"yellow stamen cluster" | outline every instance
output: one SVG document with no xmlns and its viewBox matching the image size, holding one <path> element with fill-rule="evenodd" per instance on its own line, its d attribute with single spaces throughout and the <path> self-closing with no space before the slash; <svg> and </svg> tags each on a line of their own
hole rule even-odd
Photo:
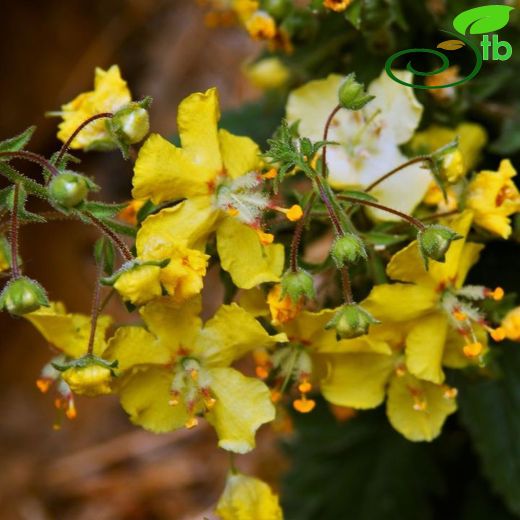
<svg viewBox="0 0 520 520">
<path fill-rule="evenodd" d="M 276 36 L 277 30 L 275 20 L 267 13 L 263 11 L 257 11 L 247 19 L 245 23 L 246 28 L 252 38 L 258 40 L 271 40 Z"/>
</svg>

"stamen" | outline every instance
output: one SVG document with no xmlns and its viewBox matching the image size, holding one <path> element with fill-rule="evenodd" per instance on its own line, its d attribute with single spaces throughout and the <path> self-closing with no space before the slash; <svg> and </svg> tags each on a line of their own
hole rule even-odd
<svg viewBox="0 0 520 520">
<path fill-rule="evenodd" d="M 493 290 L 488 289 L 485 291 L 486 297 L 491 298 L 496 301 L 499 301 L 503 299 L 505 293 L 504 292 L 503 288 L 499 287 L 497 287 Z"/>
<path fill-rule="evenodd" d="M 235 217 L 239 215 L 239 210 L 231 206 L 226 210 L 226 212 L 227 214 L 233 217 Z"/>
<path fill-rule="evenodd" d="M 466 321 L 468 318 L 467 314 L 465 313 L 461 310 L 457 308 L 452 311 L 452 314 L 456 320 L 461 321 Z"/>
<path fill-rule="evenodd" d="M 293 402 L 293 406 L 295 410 L 299 411 L 301 413 L 308 413 L 312 411 L 315 407 L 316 404 L 314 400 L 310 399 L 307 399 L 305 395 L 303 394 L 302 393 L 301 399 L 298 399 Z"/>
<path fill-rule="evenodd" d="M 300 384 L 298 386 L 298 390 L 303 394 L 309 393 L 312 389 L 312 386 L 310 382 L 309 382 L 307 378 L 302 378 L 302 380 Z"/>
<path fill-rule="evenodd" d="M 53 383 L 52 379 L 40 377 L 36 381 L 36 385 L 40 392 L 44 393 L 48 393 L 47 392 Z"/>
<path fill-rule="evenodd" d="M 446 399 L 454 399 L 457 397 L 458 393 L 458 389 L 456 388 L 445 385 L 443 388 L 444 392 L 443 393 L 443 397 Z"/>
<path fill-rule="evenodd" d="M 274 403 L 278 403 L 281 399 L 282 395 L 280 391 L 277 389 L 272 389 L 271 392 L 271 401 Z"/>
<path fill-rule="evenodd" d="M 495 329 L 485 326 L 486 330 L 487 330 L 494 341 L 498 342 L 503 341 L 506 337 L 506 332 L 504 328 L 503 327 L 499 327 Z"/>
<path fill-rule="evenodd" d="M 405 376 L 407 370 L 406 369 L 405 365 L 401 363 L 395 368 L 395 373 L 397 377 L 401 377 Z"/>
<path fill-rule="evenodd" d="M 287 209 L 279 206 L 275 206 L 272 208 L 281 213 L 285 214 L 286 218 L 292 222 L 295 222 L 301 219 L 303 215 L 303 211 L 300 205 L 294 205 Z"/>
<path fill-rule="evenodd" d="M 185 423 L 185 426 L 187 429 L 191 429 L 197 426 L 198 424 L 198 419 L 194 416 L 190 416 Z"/>
<path fill-rule="evenodd" d="M 263 232 L 261 229 L 255 229 L 256 232 L 260 240 L 263 245 L 269 245 L 273 243 L 274 239 L 274 235 L 272 234 Z"/>
<path fill-rule="evenodd" d="M 277 170 L 275 168 L 271 168 L 270 170 L 260 176 L 264 179 L 272 179 L 276 178 L 277 174 Z"/>
<path fill-rule="evenodd" d="M 477 357 L 481 354 L 483 350 L 483 345 L 479 342 L 472 342 L 474 343 L 469 343 L 464 346 L 463 348 L 463 352 L 465 356 L 469 358 L 473 358 Z"/>
</svg>

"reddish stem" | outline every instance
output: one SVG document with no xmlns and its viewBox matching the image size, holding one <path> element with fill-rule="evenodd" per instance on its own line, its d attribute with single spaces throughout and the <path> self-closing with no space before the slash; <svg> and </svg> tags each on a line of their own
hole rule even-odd
<svg viewBox="0 0 520 520">
<path fill-rule="evenodd" d="M 88 345 L 87 354 L 93 355 L 95 340 L 95 336 L 100 309 L 100 300 L 101 288 L 100 279 L 102 275 L 103 271 L 103 262 L 99 262 L 97 267 L 97 271 L 96 282 L 93 297 L 91 311 L 91 324 L 89 340 Z"/>
<path fill-rule="evenodd" d="M 0 157 L 10 157 L 14 158 L 25 159 L 38 164 L 44 168 L 50 171 L 53 176 L 59 175 L 59 172 L 55 166 L 42 156 L 38 154 L 28 151 L 22 150 L 20 151 L 12 151 L 0 152 Z"/>
<path fill-rule="evenodd" d="M 323 137 L 323 141 L 328 141 L 328 135 L 331 124 L 334 117 L 339 111 L 342 108 L 341 105 L 337 105 L 330 114 L 327 119 L 324 129 Z M 327 173 L 326 161 L 327 145 L 323 145 L 322 162 L 322 176 L 326 179 L 328 172 Z"/>
<path fill-rule="evenodd" d="M 18 217 L 19 195 L 19 185 L 18 183 L 14 185 L 14 194 L 13 209 L 11 215 L 10 243 L 11 249 L 11 268 L 12 278 L 15 279 L 19 278 L 21 276 L 20 269 L 18 263 Z"/>
</svg>

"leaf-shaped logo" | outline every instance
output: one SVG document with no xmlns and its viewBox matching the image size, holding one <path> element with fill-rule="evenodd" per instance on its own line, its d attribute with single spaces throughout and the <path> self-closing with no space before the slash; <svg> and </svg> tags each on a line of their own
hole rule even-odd
<svg viewBox="0 0 520 520">
<path fill-rule="evenodd" d="M 467 10 L 458 15 L 453 22 L 454 29 L 463 34 L 483 34 L 496 31 L 506 26 L 509 21 L 509 13 L 515 8 L 505 5 L 487 5 Z"/>
<path fill-rule="evenodd" d="M 450 51 L 456 50 L 461 48 L 466 45 L 460 40 L 455 39 L 451 40 L 447 40 L 442 42 L 437 45 L 437 48 Z"/>
</svg>

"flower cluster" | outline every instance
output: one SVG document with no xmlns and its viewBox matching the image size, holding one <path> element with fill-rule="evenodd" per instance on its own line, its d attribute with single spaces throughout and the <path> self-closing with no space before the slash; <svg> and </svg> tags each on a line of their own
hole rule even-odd
<svg viewBox="0 0 520 520">
<path fill-rule="evenodd" d="M 384 73 L 366 88 L 351 75 L 311 81 L 293 91 L 287 100 L 286 117 L 263 153 L 254 141 L 219 128 L 220 109 L 217 89 L 192 94 L 182 101 L 177 112 L 180 146 L 157 134 L 148 135 L 148 100 L 134 102 L 117 66 L 96 71 L 95 88 L 63 106 L 58 136 L 65 146 L 49 160 L 25 150 L 31 132 L 1 144 L 0 171 L 13 185 L 2 193 L 0 210 L 10 214 L 9 235 L 0 235 L 0 270 L 10 277 L 0 296 L 0 307 L 31 322 L 59 353 L 43 369 L 36 385 L 43 393 L 53 388 L 60 421 L 76 417 L 75 394 L 91 397 L 114 393 L 134 424 L 156 433 L 196 427 L 202 418 L 215 429 L 220 448 L 240 454 L 253 450 L 258 428 L 283 416 L 287 404 L 298 413 L 312 413 L 319 396 L 331 405 L 362 410 L 385 405 L 391 425 L 410 441 L 429 441 L 438 436 L 447 417 L 457 410 L 457 388 L 447 383 L 447 369 L 482 371 L 497 341 L 520 338 L 519 310 L 510 305 L 501 324 L 489 308 L 505 296 L 502 289 L 464 283 L 490 235 L 507 239 L 512 233 L 510 218 L 520 210 L 520 195 L 512 179 L 516 174 L 511 162 L 504 160 L 495 171 L 474 172 L 487 136 L 477 124 L 463 123 L 454 129 L 434 127 L 418 132 L 423 108 L 411 90 L 391 81 Z M 91 316 L 67 313 L 62 303 L 50 303 L 43 287 L 23 274 L 16 239 L 21 224 L 43 218 L 24 209 L 28 194 L 45 198 L 61 215 L 93 224 L 104 236 L 94 247 L 99 273 Z M 136 155 L 131 203 L 105 204 L 87 198 L 97 188 L 91 179 L 71 169 L 69 149 L 100 150 L 119 148 L 125 157 Z M 278 500 L 266 484 L 232 470 L 216 510 L 222 519 L 282 519 Z M 253 37 L 285 40 L 276 20 L 285 19 L 284 2 L 268 2 L 264 12 L 255 1 L 236 1 L 224 6 L 235 11 Z M 137 319 L 133 325 L 114 327 L 110 317 L 102 314 L 101 286 L 110 285 Z M 221 270 L 227 298 L 204 324 L 201 317 L 208 287 L 206 273 L 210 267 Z M 43 168 L 45 185 L 18 175 L 8 164 L 14 158 L 36 160 Z M 327 257 L 317 264 L 303 258 L 302 238 L 318 233 L 326 245 Z M 325 1 L 325 8 L 341 12 L 350 2 Z M 362 278 L 366 297 L 356 301 Z M 248 372 L 247 356 L 254 360 L 257 370 Z M 132 249 L 121 236 L 136 236 Z M 410 82 L 409 72 L 395 73 Z M 137 152 L 133 147 L 147 136 Z"/>
</svg>

